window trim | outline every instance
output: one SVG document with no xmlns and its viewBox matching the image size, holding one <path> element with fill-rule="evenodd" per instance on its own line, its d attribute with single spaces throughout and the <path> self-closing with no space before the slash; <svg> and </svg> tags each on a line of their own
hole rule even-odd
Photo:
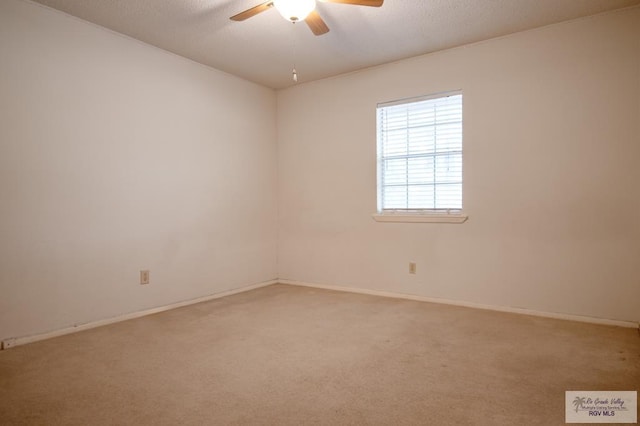
<svg viewBox="0 0 640 426">
<path fill-rule="evenodd" d="M 432 223 L 450 223 L 457 224 L 466 222 L 469 216 L 464 214 L 462 209 L 383 209 L 381 205 L 380 193 L 381 181 L 382 178 L 380 170 L 380 129 L 378 126 L 377 112 L 379 108 L 424 101 L 439 98 L 458 95 L 464 95 L 461 89 L 440 92 L 422 96 L 410 97 L 387 102 L 380 102 L 376 106 L 376 194 L 377 212 L 372 214 L 372 218 L 377 222 Z M 464 147 L 462 150 L 462 157 L 464 162 Z M 464 100 L 462 106 L 464 109 Z M 462 181 L 464 183 L 464 177 Z"/>
<path fill-rule="evenodd" d="M 403 213 L 395 213 L 384 212 L 380 213 L 376 213 L 372 214 L 372 218 L 377 222 L 389 222 L 412 223 L 443 223 L 460 224 L 466 222 L 468 218 L 468 215 L 462 214 L 448 214 L 426 213 L 417 214 Z"/>
</svg>

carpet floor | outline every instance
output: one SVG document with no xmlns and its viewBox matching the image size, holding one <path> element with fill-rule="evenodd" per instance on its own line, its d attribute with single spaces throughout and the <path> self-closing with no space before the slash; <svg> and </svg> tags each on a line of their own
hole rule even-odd
<svg viewBox="0 0 640 426">
<path fill-rule="evenodd" d="M 564 425 L 565 390 L 637 390 L 640 386 L 640 338 L 636 330 L 333 291 L 283 285 L 271 286 L 166 312 L 0 351 L 0 424 L 7 425 L 519 425 Z"/>
</svg>

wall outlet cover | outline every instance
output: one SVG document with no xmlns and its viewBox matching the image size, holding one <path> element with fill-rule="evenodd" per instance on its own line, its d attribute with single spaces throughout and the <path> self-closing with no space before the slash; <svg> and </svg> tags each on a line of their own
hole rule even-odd
<svg viewBox="0 0 640 426">
<path fill-rule="evenodd" d="M 149 270 L 141 270 L 140 273 L 140 285 L 149 284 L 150 280 L 150 276 L 149 278 L 150 273 Z"/>
</svg>

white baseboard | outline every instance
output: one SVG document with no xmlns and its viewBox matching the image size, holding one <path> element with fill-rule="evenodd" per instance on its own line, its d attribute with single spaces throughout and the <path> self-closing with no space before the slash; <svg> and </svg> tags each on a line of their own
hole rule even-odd
<svg viewBox="0 0 640 426">
<path fill-rule="evenodd" d="M 90 329 L 119 322 L 137 318 L 170 310 L 227 296 L 256 289 L 278 283 L 278 280 L 271 280 L 238 288 L 193 299 L 174 303 L 167 305 L 136 312 L 121 315 L 109 318 L 76 325 L 69 327 L 29 336 L 7 338 L 1 342 L 1 349 L 8 349 L 12 347 L 60 336 Z"/>
<path fill-rule="evenodd" d="M 174 303 L 167 305 L 96 321 L 80 324 L 65 328 L 29 336 L 6 338 L 1 343 L 1 349 L 8 349 L 13 347 L 94 328 L 158 313 L 177 308 L 207 301 L 240 293 L 279 283 L 282 284 L 315 288 L 410 300 L 442 304 L 527 315 L 549 318 L 582 322 L 596 324 L 640 329 L 640 324 L 635 322 L 600 318 L 585 316 L 532 310 L 528 309 L 507 307 L 481 304 L 470 302 L 382 291 L 305 282 L 282 279 L 276 279 L 246 286 L 189 300 Z"/>
<path fill-rule="evenodd" d="M 415 295 L 357 288 L 303 282 L 291 280 L 281 279 L 277 283 L 291 285 L 363 294 L 419 301 L 480 309 L 549 318 L 596 324 L 640 329 L 640 323 L 629 321 L 616 320 L 585 316 L 532 310 L 521 308 L 516 308 L 481 304 L 470 302 L 438 298 L 427 297 Z"/>
</svg>

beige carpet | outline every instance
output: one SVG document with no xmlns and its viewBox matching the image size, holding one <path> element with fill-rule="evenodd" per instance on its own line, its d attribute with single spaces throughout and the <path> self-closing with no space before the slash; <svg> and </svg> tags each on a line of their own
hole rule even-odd
<svg viewBox="0 0 640 426">
<path fill-rule="evenodd" d="M 593 325 L 402 300 L 281 285 L 276 285 L 241 294 L 11 349 L 0 352 L 0 425 L 225 425 L 256 424 L 289 425 L 416 425 L 564 425 L 564 390 L 637 390 L 640 386 L 640 339 L 637 330 Z"/>
</svg>

